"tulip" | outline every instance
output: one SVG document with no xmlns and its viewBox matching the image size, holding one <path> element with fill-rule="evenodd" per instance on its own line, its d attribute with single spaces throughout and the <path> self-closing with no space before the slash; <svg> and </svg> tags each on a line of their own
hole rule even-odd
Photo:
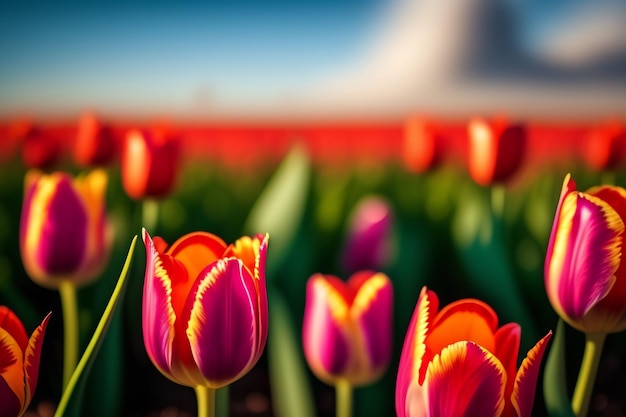
<svg viewBox="0 0 626 417">
<path fill-rule="evenodd" d="M 355 207 L 350 219 L 347 239 L 343 251 L 343 267 L 349 274 L 361 270 L 379 270 L 384 267 L 389 260 L 391 254 L 390 237 L 392 222 L 392 216 L 391 209 L 387 201 L 379 197 L 372 196 L 363 198 Z"/>
<path fill-rule="evenodd" d="M 25 166 L 29 168 L 43 169 L 47 169 L 54 165 L 59 159 L 61 155 L 60 148 L 57 138 L 29 122 L 25 122 L 15 125 L 12 134 L 16 136 L 21 143 L 22 157 Z"/>
<path fill-rule="evenodd" d="M 435 125 L 429 121 L 420 116 L 412 116 L 406 120 L 404 128 L 403 158 L 406 166 L 411 172 L 422 173 L 435 168 L 441 162 L 442 156 L 442 138 Z"/>
<path fill-rule="evenodd" d="M 500 119 L 490 123 L 482 119 L 477 118 L 470 121 L 468 127 L 469 145 L 468 166 L 470 175 L 476 183 L 485 186 L 505 181 L 512 177 L 521 165 L 523 159 L 526 137 L 526 130 L 524 126 L 519 124 L 510 124 L 504 120 Z"/>
<path fill-rule="evenodd" d="M 544 269 L 546 291 L 552 307 L 563 320 L 586 335 L 586 346 L 571 406 L 578 417 L 586 415 L 603 345 L 607 334 L 626 330 L 626 273 L 625 250 L 626 190 L 616 186 L 596 186 L 585 192 L 578 192 L 574 182 L 568 174 L 563 184 L 548 245 Z"/>
<path fill-rule="evenodd" d="M 103 126 L 97 118 L 91 113 L 86 113 L 81 116 L 78 125 L 78 130 L 76 140 L 74 146 L 74 158 L 79 165 L 84 167 L 106 165 L 113 161 L 116 155 L 116 140 L 111 129 L 107 126 Z"/>
<path fill-rule="evenodd" d="M 45 332 L 50 314 L 45 317 L 29 338 L 21 321 L 7 306 L 0 306 L 0 417 L 17 417 L 22 416 L 28 407 L 34 394 L 38 380 L 39 366 Z"/>
<path fill-rule="evenodd" d="M 177 138 L 167 135 L 163 129 L 158 130 L 133 130 L 129 132 L 123 145 L 121 164 L 122 182 L 123 188 L 130 197 L 138 200 L 148 198 L 162 198 L 169 194 L 175 185 L 179 162 L 180 144 Z"/>
<path fill-rule="evenodd" d="M 392 352 L 392 325 L 393 291 L 392 284 L 385 274 L 367 271 L 355 273 L 346 283 L 333 275 L 314 274 L 307 282 L 303 327 L 303 343 L 305 357 L 310 368 L 319 379 L 337 388 L 337 416 L 346 416 L 351 414 L 351 387 L 369 384 L 378 379 L 387 368 Z"/>
<path fill-rule="evenodd" d="M 613 120 L 591 130 L 583 142 L 582 150 L 581 154 L 588 166 L 595 171 L 605 171 L 615 169 L 626 164 L 626 130 L 623 125 L 619 121 Z"/>
<path fill-rule="evenodd" d="M 146 266 L 143 297 L 143 337 L 146 350 L 152 362 L 163 375 L 181 385 L 214 389 L 223 387 L 241 378 L 257 363 L 263 351 L 267 336 L 268 311 L 265 278 L 265 267 L 268 236 L 242 237 L 233 244 L 227 246 L 222 239 L 210 233 L 196 232 L 185 235 L 169 246 L 159 237 L 152 239 L 144 228 L 143 238 L 146 249 Z"/>
<path fill-rule="evenodd" d="M 517 364 L 522 328 L 516 323 L 508 323 L 498 328 L 498 317 L 490 306 L 476 299 L 464 299 L 453 302 L 439 311 L 439 300 L 435 293 L 424 287 L 421 292 L 403 345 L 397 378 L 396 393 L 396 411 L 398 417 L 471 416 L 492 417 L 529 417 L 532 410 L 540 364 L 551 333 L 547 334 L 530 350 L 518 369 Z"/>
<path fill-rule="evenodd" d="M 20 228 L 20 247 L 24 267 L 31 278 L 41 286 L 52 289 L 57 289 L 62 281 L 68 281 L 78 286 L 89 283 L 100 274 L 107 262 L 110 243 L 105 213 L 105 200 L 107 177 L 103 171 L 97 170 L 86 175 L 72 179 L 69 174 L 58 172 L 46 175 L 38 171 L 29 171 L 25 178 L 25 189 Z"/>
<path fill-rule="evenodd" d="M 72 179 L 68 174 L 61 172 L 45 175 L 38 171 L 28 171 L 25 180 L 25 188 L 20 227 L 20 247 L 22 259 L 26 271 L 33 281 L 46 288 L 59 290 L 63 309 L 64 331 L 64 385 L 68 383 L 70 376 L 77 361 L 78 349 L 78 321 L 76 289 L 91 282 L 100 275 L 107 263 L 112 242 L 105 215 L 105 200 L 107 177 L 104 171 L 96 170 L 86 175 Z"/>
</svg>

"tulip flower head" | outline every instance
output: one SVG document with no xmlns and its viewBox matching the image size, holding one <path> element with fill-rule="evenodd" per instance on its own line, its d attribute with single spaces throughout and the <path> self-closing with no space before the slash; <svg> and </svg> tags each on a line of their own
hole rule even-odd
<svg viewBox="0 0 626 417">
<path fill-rule="evenodd" d="M 101 170 L 95 170 L 86 175 L 73 178 L 68 173 L 58 172 L 47 175 L 37 171 L 29 171 L 25 178 L 25 188 L 20 227 L 20 248 L 24 267 L 31 278 L 40 285 L 52 289 L 58 288 L 61 281 L 68 280 L 75 285 L 83 285 L 98 277 L 108 261 L 111 239 L 106 219 L 105 202 L 107 179 L 106 173 Z"/>
<path fill-rule="evenodd" d="M 128 133 L 123 145 L 121 165 L 122 181 L 123 188 L 130 197 L 138 200 L 145 198 L 162 198 L 169 194 L 175 185 L 179 162 L 180 144 L 176 137 L 168 136 L 164 130 L 133 130 Z"/>
<path fill-rule="evenodd" d="M 17 316 L 8 308 L 0 305 L 0 417 L 17 417 L 22 416 L 28 407 L 34 394 L 37 385 L 40 359 L 45 332 L 50 314 L 45 317 L 29 338 L 23 325 Z"/>
<path fill-rule="evenodd" d="M 369 384 L 378 379 L 386 369 L 390 361 L 392 350 L 392 325 L 393 291 L 391 282 L 385 274 L 363 271 L 355 274 L 346 282 L 330 275 L 315 274 L 309 280 L 307 284 L 303 326 L 303 342 L 305 357 L 313 373 L 324 382 L 334 386 L 339 379 L 347 380 L 352 386 Z"/>
<path fill-rule="evenodd" d="M 78 129 L 76 141 L 74 145 L 74 158 L 79 165 L 84 167 L 95 166 L 101 166 L 109 164 L 115 158 L 117 147 L 116 139 L 108 126 L 104 126 L 92 113 L 86 113 L 81 116 L 78 125 Z"/>
<path fill-rule="evenodd" d="M 583 143 L 582 156 L 589 167 L 596 171 L 604 171 L 626 166 L 626 129 L 623 124 L 615 120 L 613 120 L 592 130 L 586 137 Z"/>
<path fill-rule="evenodd" d="M 626 235 L 625 231 L 626 211 L 626 190 L 616 186 L 600 186 L 594 187 L 585 192 L 578 192 L 574 182 L 568 174 L 564 182 L 557 208 L 547 251 L 544 270 L 546 291 L 553 308 L 568 324 L 581 331 L 588 333 L 611 333 L 626 330 Z"/>
<path fill-rule="evenodd" d="M 143 238 L 146 249 L 146 266 L 143 297 L 143 337 L 146 350 L 152 362 L 163 375 L 176 383 L 190 387 L 205 386 L 216 389 L 225 386 L 241 378 L 256 364 L 262 353 L 267 339 L 268 310 L 265 277 L 265 265 L 269 235 L 242 238 L 227 246 L 222 239 L 210 233 L 196 232 L 185 235 L 169 247 L 159 236 L 153 239 L 144 229 Z"/>
<path fill-rule="evenodd" d="M 411 172 L 419 173 L 423 173 L 435 168 L 441 162 L 442 156 L 442 138 L 434 123 L 420 116 L 412 116 L 406 120 L 404 128 L 403 158 L 406 166 Z"/>
<path fill-rule="evenodd" d="M 350 219 L 347 239 L 343 251 L 343 266 L 348 273 L 353 273 L 362 270 L 380 270 L 388 263 L 391 253 L 391 244 L 390 239 L 392 223 L 392 212 L 389 203 L 381 197 L 370 196 L 362 199 L 355 207 Z"/>
<path fill-rule="evenodd" d="M 477 118 L 470 121 L 468 128 L 469 144 L 468 166 L 470 175 L 476 183 L 485 186 L 508 180 L 522 164 L 526 139 L 526 130 L 523 125 L 515 124 L 510 124 L 504 120 L 500 119 L 490 123 L 482 119 Z"/>
<path fill-rule="evenodd" d="M 60 151 L 61 147 L 56 137 L 38 126 L 36 126 L 29 122 L 22 122 L 14 126 L 13 134 L 17 136 L 21 143 L 22 159 L 26 167 L 36 169 L 47 169 L 53 166 L 59 159 L 61 155 Z"/>
<path fill-rule="evenodd" d="M 472 416 L 491 417 L 530 417 L 533 405 L 540 364 L 551 332 L 541 339 L 529 352 L 518 370 L 517 362 L 522 330 L 518 324 L 511 323 L 498 327 L 498 317 L 491 307 L 481 301 L 473 299 L 459 300 L 439 310 L 439 301 L 435 293 L 423 287 L 404 341 L 397 378 L 396 393 L 396 411 L 398 417 Z"/>
</svg>

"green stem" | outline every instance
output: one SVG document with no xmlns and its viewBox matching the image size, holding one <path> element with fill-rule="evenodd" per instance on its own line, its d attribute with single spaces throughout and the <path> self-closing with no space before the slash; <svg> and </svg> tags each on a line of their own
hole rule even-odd
<svg viewBox="0 0 626 417">
<path fill-rule="evenodd" d="M 158 216 L 159 206 L 158 201 L 151 199 L 144 199 L 142 202 L 142 225 L 149 233 L 154 234 L 156 226 L 158 222 Z"/>
<path fill-rule="evenodd" d="M 64 354 L 63 369 L 63 388 L 65 388 L 70 378 L 77 363 L 78 357 L 79 333 L 78 312 L 76 288 L 72 282 L 68 280 L 62 280 L 60 284 L 59 289 L 62 307 L 64 340 L 63 350 Z"/>
<path fill-rule="evenodd" d="M 584 417 L 587 415 L 594 384 L 601 356 L 603 345 L 606 338 L 606 333 L 587 333 L 584 354 L 573 396 L 572 403 L 572 409 L 577 417 Z"/>
<path fill-rule="evenodd" d="M 504 212 L 504 206 L 505 202 L 506 190 L 505 186 L 500 184 L 495 184 L 491 186 L 491 206 L 493 215 L 498 219 L 502 219 Z"/>
<path fill-rule="evenodd" d="M 197 414 L 198 417 L 215 417 L 215 389 L 200 385 L 195 387 L 195 391 L 196 395 L 198 411 Z"/>
<path fill-rule="evenodd" d="M 352 417 L 352 392 L 353 390 L 350 382 L 345 379 L 339 379 L 335 385 L 336 397 L 336 417 Z"/>
</svg>

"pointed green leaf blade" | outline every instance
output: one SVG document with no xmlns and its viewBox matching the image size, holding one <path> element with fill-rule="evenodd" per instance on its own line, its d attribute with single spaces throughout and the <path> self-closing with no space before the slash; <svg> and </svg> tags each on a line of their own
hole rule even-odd
<svg viewBox="0 0 626 417">
<path fill-rule="evenodd" d="M 273 401 L 273 405 L 276 415 L 280 417 L 292 416 L 307 417 L 315 417 L 313 397 L 299 343 L 292 323 L 290 319 L 291 315 L 283 296 L 274 288 L 270 293 L 270 300 L 269 304 L 271 325 L 268 336 L 268 363 L 270 383 Z"/>
<path fill-rule="evenodd" d="M 274 271 L 284 257 L 296 233 L 304 213 L 308 194 L 311 171 L 309 157 L 302 145 L 296 144 L 281 163 L 252 208 L 245 223 L 244 234 L 269 233 L 271 238 L 271 255 L 267 261 L 267 270 Z M 268 280 L 276 274 L 268 273 Z"/>
<path fill-rule="evenodd" d="M 565 344 L 565 324 L 563 320 L 559 319 L 556 331 L 551 344 L 544 370 L 543 389 L 545 405 L 548 412 L 551 417 L 575 417 L 571 405 L 571 401 L 567 392 L 566 370 L 565 357 L 566 353 Z"/>
<path fill-rule="evenodd" d="M 87 375 L 99 348 L 102 343 L 115 312 L 117 306 L 123 295 L 127 280 L 126 280 L 130 266 L 137 238 L 137 235 L 132 240 L 128 254 L 115 288 L 90 341 L 85 351 L 71 377 L 62 395 L 61 399 L 54 416 L 59 417 L 64 416 L 67 409 L 71 402 L 80 404 L 82 390 L 87 379 Z"/>
</svg>

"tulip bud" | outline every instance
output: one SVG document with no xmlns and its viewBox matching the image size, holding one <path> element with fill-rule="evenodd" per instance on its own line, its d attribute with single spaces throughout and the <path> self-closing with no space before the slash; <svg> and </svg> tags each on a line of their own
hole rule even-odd
<svg viewBox="0 0 626 417">
<path fill-rule="evenodd" d="M 412 116 L 406 120 L 404 127 L 403 159 L 405 164 L 409 171 L 417 173 L 423 173 L 435 168 L 441 162 L 442 156 L 442 139 L 433 122 L 427 120 L 420 116 Z"/>
<path fill-rule="evenodd" d="M 105 208 L 105 200 L 107 177 L 104 171 L 96 170 L 84 176 L 73 179 L 66 173 L 61 172 L 45 175 L 38 171 L 28 171 L 25 180 L 25 188 L 20 227 L 20 247 L 23 264 L 30 277 L 41 286 L 52 289 L 57 288 L 62 280 L 69 280 L 76 285 L 83 285 L 98 277 L 108 260 L 111 240 L 107 228 Z"/>
<path fill-rule="evenodd" d="M 222 239 L 210 233 L 196 232 L 185 235 L 169 246 L 160 238 L 153 239 L 144 229 L 143 238 L 146 249 L 146 265 L 143 295 L 143 338 L 147 353 L 156 368 L 166 377 L 179 384 L 192 387 L 202 386 L 216 389 L 227 385 L 241 378 L 257 363 L 263 351 L 267 337 L 268 311 L 265 278 L 265 263 L 269 236 L 242 237 L 233 244 L 227 246 Z"/>
<path fill-rule="evenodd" d="M 506 181 L 511 178 L 521 165 L 524 156 L 526 137 L 526 130 L 524 126 L 519 124 L 510 124 L 504 120 L 497 120 L 491 123 L 481 119 L 472 119 L 469 124 L 468 129 L 469 143 L 468 166 L 470 175 L 476 183 L 484 186 Z"/>
<path fill-rule="evenodd" d="M 303 328 L 303 341 L 305 357 L 311 369 L 319 379 L 333 386 L 339 379 L 347 380 L 353 386 L 369 384 L 378 379 L 387 368 L 392 354 L 392 324 L 393 290 L 390 280 L 384 274 L 364 271 L 353 275 L 346 283 L 334 276 L 318 274 L 312 276 L 307 283 Z"/>
<path fill-rule="evenodd" d="M 624 165 L 626 162 L 626 130 L 621 122 L 615 121 L 611 121 L 592 130 L 585 138 L 583 145 L 581 154 L 588 166 L 595 171 L 604 171 L 614 169 Z"/>
<path fill-rule="evenodd" d="M 78 125 L 78 130 L 74 148 L 74 158 L 79 165 L 85 167 L 106 165 L 113 161 L 116 155 L 117 146 L 116 139 L 108 126 L 103 126 L 97 118 L 91 113 L 86 113 L 81 116 Z"/>
<path fill-rule="evenodd" d="M 133 130 L 128 133 L 123 145 L 121 165 L 123 188 L 130 197 L 135 199 L 152 198 L 163 198 L 171 192 L 175 184 L 179 168 L 180 148 L 179 140 L 175 137 L 168 136 L 163 130 Z"/>
<path fill-rule="evenodd" d="M 371 196 L 362 199 L 354 209 L 350 219 L 347 239 L 343 251 L 343 267 L 350 274 L 360 270 L 381 270 L 387 263 L 391 254 L 391 238 L 392 214 L 391 209 L 387 201 L 379 197 Z"/>
<path fill-rule="evenodd" d="M 600 186 L 594 187 L 585 192 L 577 192 L 575 182 L 567 175 L 563 185 L 555 216 L 546 256 L 544 272 L 546 292 L 553 307 L 560 317 L 576 329 L 588 333 L 611 333 L 626 330 L 626 256 L 625 251 L 626 225 L 626 189 L 615 186 Z"/>
</svg>

